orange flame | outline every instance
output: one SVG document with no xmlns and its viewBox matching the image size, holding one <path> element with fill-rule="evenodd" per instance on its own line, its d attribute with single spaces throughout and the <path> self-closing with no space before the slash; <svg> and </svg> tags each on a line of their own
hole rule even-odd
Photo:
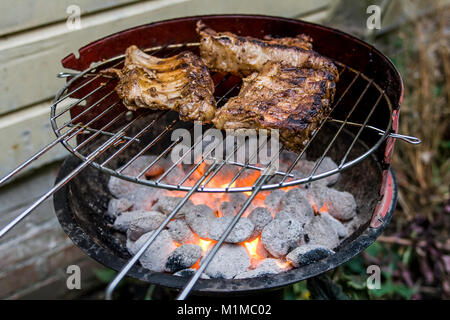
<svg viewBox="0 0 450 320">
<path fill-rule="evenodd" d="M 209 246 L 212 242 L 212 240 L 209 240 L 199 239 L 199 245 L 202 249 L 203 253 L 207 250 Z"/>
<path fill-rule="evenodd" d="M 284 262 L 278 261 L 276 261 L 276 263 L 280 268 L 284 270 L 284 269 L 288 269 L 290 266 L 290 265 L 289 261 Z"/>
<path fill-rule="evenodd" d="M 249 255 L 252 259 L 263 259 L 258 255 L 257 250 L 257 249 L 260 239 L 260 237 L 257 237 L 257 238 L 251 241 L 247 241 L 243 243 L 247 250 Z"/>
<path fill-rule="evenodd" d="M 324 202 L 323 206 L 320 208 L 319 213 L 325 212 L 329 212 L 327 211 L 329 210 L 327 202 Z"/>
</svg>

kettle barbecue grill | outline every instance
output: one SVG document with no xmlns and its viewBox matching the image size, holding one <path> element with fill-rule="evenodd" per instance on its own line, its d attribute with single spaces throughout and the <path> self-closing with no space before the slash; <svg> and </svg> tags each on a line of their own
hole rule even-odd
<svg viewBox="0 0 450 320">
<path fill-rule="evenodd" d="M 399 111 L 403 96 L 403 85 L 400 75 L 388 58 L 372 46 L 345 33 L 315 24 L 284 18 L 250 15 L 216 15 L 173 19 L 132 28 L 109 36 L 89 44 L 79 50 L 79 58 L 72 54 L 62 60 L 63 67 L 76 71 L 59 73 L 59 77 L 66 78 L 67 82 L 57 94 L 51 106 L 50 123 L 57 138 L 16 169 L 0 180 L 0 186 L 60 142 L 71 154 L 62 165 L 55 185 L 27 209 L 0 230 L 0 238 L 34 210 L 40 204 L 53 195 L 56 214 L 64 230 L 76 245 L 93 258 L 108 267 L 120 271 L 108 287 L 106 297 L 110 299 L 117 284 L 127 275 L 149 282 L 182 290 L 178 299 L 185 299 L 191 291 L 201 294 L 219 295 L 252 293 L 281 287 L 315 276 L 338 266 L 363 251 L 379 236 L 389 222 L 396 205 L 397 187 L 394 174 L 390 166 L 395 140 L 399 139 L 415 144 L 421 143 L 419 139 L 398 134 Z M 322 123 L 310 140 L 285 171 L 276 171 L 274 175 L 264 174 L 272 165 L 253 165 L 247 160 L 242 162 L 225 159 L 211 161 L 193 186 L 186 184 L 187 179 L 205 162 L 203 158 L 192 164 L 187 175 L 176 182 L 168 182 L 163 179 L 179 164 L 175 163 L 158 179 L 146 179 L 144 175 L 158 160 L 168 155 L 182 140 L 170 141 L 171 132 L 178 128 L 192 128 L 192 123 L 182 122 L 174 112 L 141 109 L 133 112 L 124 107 L 114 90 L 117 80 L 100 73 L 105 68 L 123 66 L 125 48 L 134 44 L 150 54 L 160 57 L 167 57 L 188 49 L 198 54 L 199 38 L 195 31 L 195 23 L 201 19 L 212 29 L 261 38 L 265 35 L 288 37 L 303 33 L 313 37 L 315 51 L 332 59 L 339 68 L 340 77 L 331 113 Z M 370 213 L 371 219 L 346 239 L 336 250 L 336 254 L 306 266 L 278 274 L 250 279 L 200 279 L 201 274 L 249 205 L 259 192 L 309 183 L 341 172 L 340 189 L 354 193 L 359 211 Z M 212 193 L 235 192 L 248 192 L 250 196 L 212 249 L 203 260 L 197 272 L 189 279 L 150 271 L 136 264 L 139 258 L 192 195 L 198 192 Z M 103 218 L 110 196 L 106 187 L 110 175 L 135 183 L 151 187 L 185 192 L 182 200 L 136 254 L 131 257 L 122 244 L 113 237 Z M 239 91 L 242 80 L 231 75 L 212 73 L 218 108 Z M 292 178 L 292 170 L 306 152 L 319 160 L 310 174 L 301 178 Z M 238 172 L 223 188 L 207 185 L 226 165 L 236 166 Z M 140 156 L 146 154 L 157 155 L 156 159 L 137 175 L 130 175 L 126 169 Z M 234 187 L 233 182 L 247 171 L 259 171 L 259 178 L 252 184 Z M 339 166 L 335 169 L 317 173 L 318 167 L 326 156 L 331 156 Z"/>
</svg>

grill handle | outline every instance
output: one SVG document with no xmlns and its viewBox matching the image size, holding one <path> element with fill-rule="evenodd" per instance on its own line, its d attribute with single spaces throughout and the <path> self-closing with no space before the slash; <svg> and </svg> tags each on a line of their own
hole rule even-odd
<svg viewBox="0 0 450 320">
<path fill-rule="evenodd" d="M 390 132 L 389 137 L 397 139 L 399 139 L 408 143 L 415 145 L 421 144 L 422 142 L 419 138 L 411 136 L 399 134 L 397 133 L 391 133 Z"/>
</svg>

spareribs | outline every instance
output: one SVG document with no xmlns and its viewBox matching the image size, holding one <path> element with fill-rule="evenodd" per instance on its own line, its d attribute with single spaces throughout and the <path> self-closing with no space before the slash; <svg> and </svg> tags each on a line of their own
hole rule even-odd
<svg viewBox="0 0 450 320">
<path fill-rule="evenodd" d="M 280 140 L 287 149 L 298 152 L 302 150 L 312 134 L 330 110 L 330 106 L 335 92 L 335 76 L 327 70 L 318 70 L 307 68 L 302 69 L 275 62 L 267 62 L 260 72 L 256 72 L 245 78 L 238 96 L 232 98 L 221 108 L 217 110 L 213 123 L 219 129 L 279 129 Z"/>
<path fill-rule="evenodd" d="M 304 35 L 300 35 L 294 38 L 283 38 L 277 39 L 268 37 L 264 40 L 246 36 L 239 36 L 229 32 L 218 32 L 206 27 L 200 20 L 197 24 L 197 33 L 201 36 L 200 47 L 200 54 L 203 60 L 209 69 L 220 72 L 230 73 L 240 76 L 246 76 L 256 71 L 261 71 L 264 66 L 267 62 L 280 62 L 293 67 L 304 68 L 308 68 L 327 71 L 338 78 L 338 70 L 331 60 L 323 56 L 312 50 L 312 39 Z"/>
<path fill-rule="evenodd" d="M 181 119 L 185 121 L 196 121 L 209 122 L 214 116 L 216 110 L 214 96 L 214 85 L 208 70 L 200 58 L 191 52 L 185 51 L 177 55 L 167 58 L 159 58 L 146 54 L 135 46 L 130 46 L 126 51 L 124 69 L 108 69 L 102 72 L 109 74 L 115 74 L 119 79 L 116 91 L 126 107 L 132 110 L 139 108 L 145 108 L 177 111 Z"/>
</svg>

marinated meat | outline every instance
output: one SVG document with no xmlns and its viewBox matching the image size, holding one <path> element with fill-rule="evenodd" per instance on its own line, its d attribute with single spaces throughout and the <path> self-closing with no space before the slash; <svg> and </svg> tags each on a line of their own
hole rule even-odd
<svg viewBox="0 0 450 320">
<path fill-rule="evenodd" d="M 213 123 L 219 129 L 279 129 L 280 140 L 288 150 L 300 152 L 323 119 L 328 115 L 335 91 L 335 76 L 326 70 L 302 69 L 274 62 L 268 62 L 259 73 L 255 72 L 243 80 L 243 84 L 238 96 L 232 98 L 221 108 L 217 110 Z"/>
<path fill-rule="evenodd" d="M 220 72 L 230 73 L 241 76 L 246 76 L 256 71 L 261 71 L 265 64 L 270 61 L 275 62 L 281 62 L 292 67 L 307 68 L 326 71 L 332 74 L 337 80 L 338 74 L 338 70 L 331 60 L 323 56 L 312 50 L 312 39 L 304 35 L 300 35 L 295 38 L 283 38 L 277 39 L 268 37 L 264 40 L 251 37 L 239 36 L 229 32 L 218 32 L 206 27 L 200 20 L 197 24 L 197 33 L 201 36 L 200 47 L 200 54 L 203 60 L 209 69 Z"/>
<path fill-rule="evenodd" d="M 209 122 L 214 116 L 216 110 L 214 96 L 214 85 L 208 70 L 199 57 L 189 51 L 185 51 L 177 55 L 167 58 L 159 58 L 146 54 L 135 46 L 131 46 L 126 50 L 124 66 L 122 70 L 112 68 L 103 71 L 103 73 L 116 75 L 119 79 L 116 91 L 126 107 L 132 110 L 139 108 L 146 108 L 162 110 L 171 110 L 179 112 L 180 119 L 187 121 L 196 121 Z"/>
</svg>

